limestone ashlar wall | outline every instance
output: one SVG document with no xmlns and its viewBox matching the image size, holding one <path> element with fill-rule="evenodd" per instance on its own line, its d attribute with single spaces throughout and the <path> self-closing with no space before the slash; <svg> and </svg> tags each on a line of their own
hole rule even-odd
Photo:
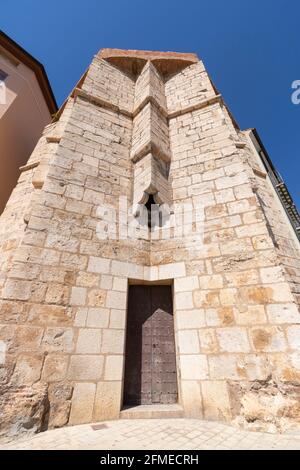
<svg viewBox="0 0 300 470">
<path fill-rule="evenodd" d="M 256 149 L 249 138 L 245 140 L 249 147 L 248 154 L 249 162 L 254 170 L 254 183 L 258 197 L 259 197 L 268 226 L 269 232 L 273 240 L 282 265 L 285 270 L 285 275 L 289 282 L 292 291 L 297 301 L 300 306 L 300 254 L 299 243 L 296 237 L 293 233 L 293 229 L 289 222 L 287 223 L 288 218 L 286 216 L 282 205 L 259 157 Z M 248 136 L 248 132 L 244 138 Z"/>
<path fill-rule="evenodd" d="M 153 263 L 173 258 L 176 262 L 185 261 L 187 279 L 176 279 L 174 286 L 176 311 L 177 341 L 179 353 L 182 398 L 186 412 L 194 416 L 198 406 L 198 414 L 210 419 L 235 419 L 240 423 L 256 426 L 264 422 L 269 430 L 282 426 L 287 418 L 299 419 L 299 349 L 300 317 L 293 288 L 285 272 L 282 259 L 269 229 L 269 221 L 256 191 L 255 176 L 248 158 L 244 140 L 235 129 L 225 107 L 219 102 L 198 109 L 193 100 L 194 110 L 171 118 L 169 124 L 172 158 L 170 175 L 173 191 L 173 201 L 205 205 L 204 245 L 196 251 L 186 250 L 186 246 L 176 246 L 174 242 L 156 245 Z M 185 106 L 189 107 L 190 97 L 199 96 L 205 99 L 212 94 L 205 72 L 198 73 L 199 64 L 190 67 L 170 80 L 171 85 L 166 84 L 167 101 L 173 112 L 174 95 L 182 100 L 186 97 Z M 190 88 L 186 87 L 186 76 L 190 80 Z"/>
<path fill-rule="evenodd" d="M 96 56 L 93 61 L 89 69 L 89 71 L 83 83 L 82 89 L 91 95 L 129 112 L 132 112 L 135 94 L 135 80 L 128 75 L 119 70 L 118 68 L 110 64 L 106 61 Z"/>
<path fill-rule="evenodd" d="M 19 433 L 23 430 L 39 431 L 43 428 L 118 418 L 122 399 L 128 282 L 173 282 L 179 398 L 186 416 L 201 416 L 208 419 L 236 420 L 247 426 L 266 426 L 270 430 L 283 427 L 289 419 L 299 420 L 299 385 L 300 371 L 299 317 L 294 288 L 286 274 L 282 257 L 270 229 L 270 218 L 261 202 L 245 136 L 237 131 L 220 96 L 214 90 L 202 62 L 189 61 L 170 75 L 161 73 L 146 59 L 139 77 L 124 69 L 124 56 L 119 68 L 97 55 L 83 82 L 69 99 L 58 121 L 47 129 L 21 176 L 19 183 L 0 221 L 1 245 L 1 338 L 8 347 L 2 367 L 0 404 L 3 418 L 0 428 Z M 116 239 L 109 232 L 113 215 L 109 208 L 118 210 L 120 196 L 136 203 L 149 186 L 175 204 L 189 204 L 195 209 L 204 206 L 204 232 L 179 238 L 160 238 L 149 241 L 142 235 L 136 238 L 118 239 L 119 222 L 115 223 Z"/>
<path fill-rule="evenodd" d="M 69 421 L 73 423 L 88 422 L 104 416 L 117 417 L 120 409 L 126 305 L 127 278 L 122 277 L 117 266 L 114 270 L 114 277 L 110 272 L 110 259 L 131 257 L 132 261 L 146 262 L 142 243 L 129 241 L 129 246 L 121 246 L 118 241 L 99 240 L 97 233 L 102 221 L 97 212 L 99 205 L 116 207 L 120 195 L 130 198 L 132 172 L 129 156 L 132 122 L 131 118 L 77 96 L 75 103 L 71 98 L 57 124 L 51 127 L 52 134 L 40 142 L 46 145 L 46 150 L 40 151 L 38 146 L 29 163 L 28 170 L 24 172 L 7 209 L 1 219 L 3 251 L 10 250 L 2 262 L 1 338 L 7 346 L 6 360 L 2 367 L 3 373 L 1 406 L 5 417 L 1 426 L 19 433 L 27 427 L 34 431 L 47 427 L 62 426 Z M 134 101 L 128 102 L 117 71 L 111 66 L 111 78 L 105 80 L 109 97 L 120 95 L 119 102 L 131 109 Z M 12 417 L 8 412 L 9 402 L 18 401 L 19 410 Z M 18 229 L 18 239 L 9 240 L 4 230 Z M 11 212 L 17 221 L 6 229 Z M 33 409 L 41 409 L 40 415 L 32 418 Z M 94 86 L 92 92 L 101 94 L 103 88 Z M 42 158 L 36 158 L 36 152 L 43 153 Z M 105 77 L 107 63 L 102 63 Z M 32 194 L 30 201 L 26 194 Z M 71 399 L 73 404 L 70 417 Z M 90 74 L 95 73 L 93 66 Z"/>
</svg>

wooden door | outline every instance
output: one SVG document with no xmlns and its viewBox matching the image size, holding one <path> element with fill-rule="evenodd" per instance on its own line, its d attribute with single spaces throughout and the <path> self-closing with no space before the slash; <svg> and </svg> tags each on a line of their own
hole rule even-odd
<svg viewBox="0 0 300 470">
<path fill-rule="evenodd" d="M 126 343 L 125 377 L 124 386 L 124 405 L 149 404 L 164 404 L 177 402 L 177 381 L 173 314 L 172 295 L 171 286 L 129 286 L 129 292 L 128 313 Z"/>
</svg>

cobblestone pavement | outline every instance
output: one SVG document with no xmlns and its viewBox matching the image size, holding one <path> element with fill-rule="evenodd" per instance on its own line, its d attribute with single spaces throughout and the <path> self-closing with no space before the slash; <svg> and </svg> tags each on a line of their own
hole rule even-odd
<svg viewBox="0 0 300 470">
<path fill-rule="evenodd" d="M 96 425 L 82 425 L 47 431 L 21 441 L 0 446 L 0 450 L 11 449 L 43 450 L 48 449 L 66 449 L 123 450 L 127 449 L 158 450 L 204 450 L 213 449 L 217 450 L 242 449 L 269 449 L 273 450 L 286 449 L 300 450 L 300 432 L 292 432 L 285 434 L 272 434 L 244 431 L 222 423 L 210 422 L 193 419 L 143 419 L 139 420 L 124 420 L 103 422 Z"/>
</svg>

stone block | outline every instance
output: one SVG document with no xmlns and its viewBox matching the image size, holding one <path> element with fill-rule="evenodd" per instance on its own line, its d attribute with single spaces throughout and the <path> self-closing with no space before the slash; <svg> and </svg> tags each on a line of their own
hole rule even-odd
<svg viewBox="0 0 300 470">
<path fill-rule="evenodd" d="M 229 421 L 232 417 L 231 409 L 230 405 L 230 401 L 226 382 L 222 381 L 202 381 L 201 384 L 204 418 L 208 420 L 225 421 Z"/>
<path fill-rule="evenodd" d="M 109 328 L 124 329 L 126 324 L 126 310 L 123 310 L 111 309 L 110 316 Z"/>
<path fill-rule="evenodd" d="M 83 287 L 91 288 L 92 287 L 98 287 L 99 285 L 100 280 L 100 276 L 101 275 L 92 273 L 84 272 L 80 272 L 77 277 L 76 282 L 76 286 Z"/>
<path fill-rule="evenodd" d="M 89 307 L 104 307 L 105 305 L 107 293 L 107 291 L 102 289 L 91 289 L 88 294 L 88 298 L 87 302 Z"/>
<path fill-rule="evenodd" d="M 294 300 L 289 287 L 286 283 L 278 283 L 275 288 L 274 284 L 269 285 L 245 287 L 241 288 L 240 292 L 242 300 L 247 304 L 261 304 L 281 302 L 292 302 Z"/>
<path fill-rule="evenodd" d="M 280 266 L 276 266 L 278 267 L 268 267 L 260 269 L 260 273 L 261 279 L 263 283 L 268 284 L 282 282 L 284 281 L 284 277 L 282 269 Z"/>
<path fill-rule="evenodd" d="M 198 334 L 196 330 L 180 330 L 178 333 L 178 345 L 180 353 L 181 354 L 196 354 L 200 352 L 199 345 L 199 341 Z"/>
<path fill-rule="evenodd" d="M 43 355 L 38 355 L 22 354 L 18 357 L 12 378 L 12 383 L 26 385 L 31 385 L 40 380 L 43 361 Z"/>
<path fill-rule="evenodd" d="M 97 329 L 85 328 L 81 328 L 78 333 L 78 337 L 76 347 L 76 353 L 81 354 L 96 354 L 100 353 L 101 349 L 101 330 Z"/>
<path fill-rule="evenodd" d="M 76 313 L 74 322 L 74 326 L 82 327 L 86 326 L 86 322 L 87 318 L 88 310 L 87 308 L 79 308 Z"/>
<path fill-rule="evenodd" d="M 265 312 L 265 306 L 263 305 L 249 305 L 240 310 L 238 308 L 234 310 L 235 318 L 237 324 L 240 325 L 256 325 L 263 324 L 267 322 L 267 318 Z"/>
<path fill-rule="evenodd" d="M 70 290 L 68 286 L 64 286 L 60 284 L 50 284 L 48 288 L 46 293 L 45 302 L 50 304 L 67 305 L 69 301 L 70 294 Z"/>
<path fill-rule="evenodd" d="M 79 424 L 88 423 L 92 421 L 95 396 L 96 389 L 96 385 L 92 383 L 77 383 L 74 387 L 71 410 L 70 418 L 69 423 L 74 425 Z"/>
<path fill-rule="evenodd" d="M 203 328 L 197 333 L 199 334 L 200 346 L 200 352 L 203 354 L 213 354 L 218 352 L 219 351 L 219 347 L 214 329 Z"/>
<path fill-rule="evenodd" d="M 94 415 L 93 419 L 96 421 L 111 420 L 118 419 L 120 414 L 121 404 L 122 382 L 114 381 L 108 381 L 104 382 L 99 382 L 97 386 L 96 396 L 95 398 Z"/>
<path fill-rule="evenodd" d="M 225 274 L 225 278 L 227 287 L 239 287 L 259 283 L 259 274 L 258 270 L 252 269 L 254 270 L 250 270 L 232 273 Z"/>
<path fill-rule="evenodd" d="M 104 329 L 103 331 L 102 342 L 102 353 L 115 354 L 123 354 L 125 345 L 125 335 L 123 330 L 111 329 Z"/>
<path fill-rule="evenodd" d="M 156 266 L 145 266 L 144 268 L 143 279 L 146 281 L 155 281 L 159 279 L 158 272 L 158 267 Z"/>
<path fill-rule="evenodd" d="M 72 314 L 71 309 L 67 308 L 63 306 L 53 305 L 45 305 L 35 304 L 30 307 L 30 309 L 27 322 L 34 324 L 52 326 L 67 326 L 72 324 Z"/>
<path fill-rule="evenodd" d="M 214 307 L 218 307 L 220 305 L 219 292 L 220 291 L 199 290 L 197 290 L 193 292 L 194 305 L 196 308 Z"/>
<path fill-rule="evenodd" d="M 279 327 L 267 326 L 260 326 L 262 327 L 253 328 L 250 332 L 250 338 L 254 348 L 256 351 L 273 352 L 280 352 L 286 350 L 287 346 L 283 330 Z"/>
<path fill-rule="evenodd" d="M 184 413 L 185 417 L 190 418 L 203 418 L 202 402 L 201 391 L 199 382 L 190 380 L 188 381 L 183 380 L 181 383 L 181 401 L 184 409 Z"/>
<path fill-rule="evenodd" d="M 90 308 L 89 307 L 87 316 L 86 325 L 87 327 L 96 328 L 107 328 L 109 325 L 109 309 L 103 308 Z"/>
<path fill-rule="evenodd" d="M 186 277 L 175 279 L 174 284 L 174 288 L 175 292 L 189 292 L 199 288 L 199 284 L 198 277 L 196 276 L 189 276 L 187 277 Z"/>
<path fill-rule="evenodd" d="M 44 350 L 49 352 L 53 352 L 57 351 L 61 352 L 68 353 L 72 352 L 74 347 L 74 333 L 72 328 L 52 327 L 47 328 L 43 337 L 42 344 Z"/>
<path fill-rule="evenodd" d="M 104 362 L 104 357 L 100 355 L 74 355 L 71 356 L 69 368 L 68 373 L 68 379 L 74 381 L 95 381 L 100 380 L 102 374 Z"/>
<path fill-rule="evenodd" d="M 200 282 L 200 288 L 205 290 L 210 289 L 219 289 L 223 287 L 223 279 L 221 275 L 211 275 L 209 276 L 202 276 L 199 278 Z"/>
<path fill-rule="evenodd" d="M 290 303 L 288 304 L 272 304 L 266 306 L 267 313 L 270 323 L 280 324 L 291 323 L 300 323 L 300 315 L 299 310 L 296 304 Z"/>
<path fill-rule="evenodd" d="M 60 354 L 50 354 L 46 356 L 43 368 L 42 379 L 47 382 L 54 381 L 59 381 L 64 379 L 66 375 L 67 371 L 68 363 L 68 356 Z"/>
<path fill-rule="evenodd" d="M 193 297 L 192 292 L 182 292 L 176 293 L 175 291 L 175 300 L 176 310 L 180 310 L 193 309 L 194 305 L 193 301 Z"/>
<path fill-rule="evenodd" d="M 238 294 L 237 289 L 233 288 L 226 288 L 221 290 L 220 291 L 220 301 L 221 305 L 226 306 L 235 306 L 237 302 L 237 296 Z"/>
<path fill-rule="evenodd" d="M 105 290 L 109 290 L 112 289 L 112 285 L 113 277 L 110 275 L 103 275 L 105 274 L 101 275 L 100 288 Z"/>
<path fill-rule="evenodd" d="M 82 287 L 72 287 L 71 294 L 70 304 L 74 306 L 85 306 L 86 302 L 87 293 L 87 289 Z"/>
<path fill-rule="evenodd" d="M 299 349 L 300 351 L 300 325 L 295 325 L 293 326 L 289 326 L 287 329 L 287 334 L 288 342 L 291 348 L 298 351 Z"/>
<path fill-rule="evenodd" d="M 227 352 L 249 352 L 250 346 L 247 334 L 247 330 L 245 328 L 233 327 L 228 327 L 226 328 L 220 328 L 216 330 L 217 337 L 220 347 L 220 351 Z"/>
<path fill-rule="evenodd" d="M 175 322 L 176 320 L 178 330 L 185 329 L 192 329 L 201 328 L 205 326 L 205 314 L 204 310 L 196 309 L 192 309 L 194 310 L 180 310 L 176 311 L 175 316 Z"/>
<path fill-rule="evenodd" d="M 185 265 L 182 261 L 178 263 L 171 263 L 163 265 L 158 266 L 159 272 L 159 278 L 160 280 L 167 279 L 174 279 L 178 277 L 184 277 L 186 274 Z"/>
<path fill-rule="evenodd" d="M 109 274 L 110 272 L 110 265 L 111 261 L 108 259 L 97 257 L 95 257 L 91 256 L 89 260 L 88 269 L 89 272 L 103 274 Z"/>
<path fill-rule="evenodd" d="M 229 326 L 235 324 L 234 309 L 231 307 L 225 306 L 227 307 L 221 307 L 214 309 L 206 309 L 205 317 L 207 326 Z"/>
<path fill-rule="evenodd" d="M 123 369 L 124 357 L 121 355 L 115 355 L 111 356 L 106 356 L 105 361 L 104 381 L 114 381 L 116 380 L 121 382 L 123 374 Z"/>
<path fill-rule="evenodd" d="M 32 286 L 30 281 L 12 280 L 8 280 L 5 285 L 2 295 L 4 299 L 9 299 L 25 301 L 29 299 L 31 295 L 31 288 Z"/>
<path fill-rule="evenodd" d="M 137 279 L 143 279 L 144 271 L 144 267 L 142 266 L 127 262 L 123 262 L 114 260 L 112 262 L 111 270 L 111 274 L 128 278 Z"/>
<path fill-rule="evenodd" d="M 295 352 L 289 355 L 291 363 L 293 367 L 294 368 L 298 371 L 300 371 L 300 352 Z"/>
<path fill-rule="evenodd" d="M 111 291 L 107 293 L 106 303 L 106 307 L 114 309 L 122 309 L 126 308 L 127 302 L 127 293 L 125 292 Z"/>
<path fill-rule="evenodd" d="M 210 376 L 211 379 L 220 380 L 241 380 L 245 375 L 241 376 L 238 372 L 237 365 L 236 361 L 238 361 L 234 355 L 221 354 L 223 355 L 209 355 L 208 357 Z"/>
<path fill-rule="evenodd" d="M 183 380 L 206 380 L 208 377 L 208 367 L 206 355 L 202 355 L 180 355 L 180 362 L 181 376 Z"/>
<path fill-rule="evenodd" d="M 43 336 L 43 328 L 30 326 L 17 326 L 11 345 L 11 348 L 15 351 L 28 351 L 29 353 L 40 350 L 41 341 Z"/>
<path fill-rule="evenodd" d="M 0 430 L 0 436 L 12 439 L 33 435 L 43 430 L 43 419 L 47 412 L 49 406 L 47 392 L 47 385 L 40 382 L 30 386 L 11 387 L 7 389 L 3 388 L 0 398 L 1 415 Z"/>
</svg>

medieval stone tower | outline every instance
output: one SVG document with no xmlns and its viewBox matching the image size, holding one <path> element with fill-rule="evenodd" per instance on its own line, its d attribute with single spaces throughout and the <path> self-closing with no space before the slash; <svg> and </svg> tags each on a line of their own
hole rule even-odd
<svg viewBox="0 0 300 470">
<path fill-rule="evenodd" d="M 103 49 L 96 57 L 51 124 L 45 130 L 27 165 L 22 167 L 19 181 L 0 220 L 1 418 L 2 433 L 12 434 L 74 424 L 141 415 L 201 417 L 205 419 L 233 421 L 242 425 L 279 429 L 300 421 L 300 255 L 297 231 L 299 216 L 284 185 L 269 159 L 255 130 L 240 131 L 197 56 L 192 54 L 113 50 Z M 149 213 L 150 204 L 155 204 L 157 219 L 152 228 L 140 215 Z"/>
</svg>

